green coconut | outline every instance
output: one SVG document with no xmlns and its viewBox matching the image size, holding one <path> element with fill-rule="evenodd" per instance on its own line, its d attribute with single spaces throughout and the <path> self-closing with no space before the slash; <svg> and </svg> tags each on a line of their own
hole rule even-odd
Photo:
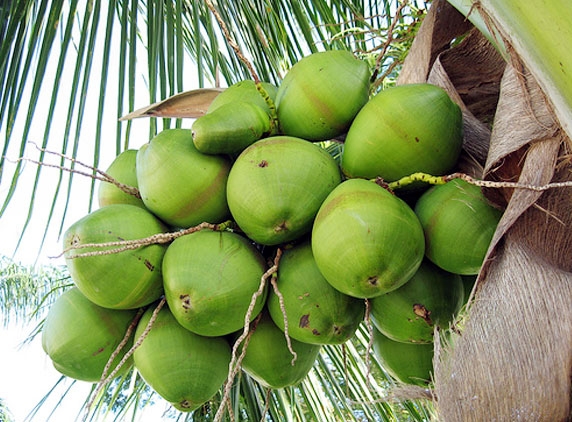
<svg viewBox="0 0 572 422">
<path fill-rule="evenodd" d="M 119 182 L 131 187 L 138 188 L 136 169 L 136 162 L 137 150 L 129 149 L 119 154 L 112 162 L 105 172 L 107 174 Z M 144 208 L 145 206 L 141 199 L 131 194 L 125 192 L 113 184 L 106 182 L 101 182 L 98 189 L 98 202 L 100 207 L 113 204 L 122 203 L 140 206 Z"/>
<path fill-rule="evenodd" d="M 393 181 L 416 172 L 423 172 L 435 175 L 447 174 L 456 164 L 461 151 L 463 136 L 462 112 L 443 89 L 434 85 L 423 83 L 396 86 L 383 90 L 373 97 L 360 111 L 352 123 L 345 140 L 341 165 L 343 173 L 349 177 L 375 178 L 380 177 L 387 181 Z"/>
<path fill-rule="evenodd" d="M 227 341 L 220 337 L 204 337 L 196 334 L 182 327 L 173 316 L 166 305 L 158 313 L 151 329 L 139 347 L 135 349 L 133 356 L 135 367 L 150 387 L 178 410 L 185 412 L 195 410 L 213 397 L 221 387 L 228 375 L 228 370 L 231 358 L 231 350 Z M 152 306 L 143 315 L 136 329 L 135 338 L 140 338 L 151 319 L 154 310 Z"/>
<path fill-rule="evenodd" d="M 269 106 L 262 93 L 258 90 L 254 81 L 250 80 L 244 80 L 233 84 L 221 92 L 212 102 L 207 110 L 207 114 L 212 112 L 221 107 L 228 104 L 234 104 L 238 102 L 243 102 L 252 104 L 257 106 L 264 110 L 268 114 L 272 113 Z M 271 101 L 275 101 L 278 88 L 274 85 L 268 82 L 261 82 L 261 86 L 268 96 Z"/>
<path fill-rule="evenodd" d="M 368 102 L 370 83 L 370 71 L 367 63 L 356 58 L 351 52 L 331 50 L 312 54 L 303 58 L 292 66 L 277 89 L 276 104 L 282 134 L 298 137 L 312 141 L 328 140 L 346 132 L 357 113 Z"/>
<path fill-rule="evenodd" d="M 246 235 L 256 242 L 265 245 L 275 245 L 291 241 L 307 233 L 311 230 L 313 220 L 323 200 L 341 181 L 341 175 L 337 163 L 325 150 L 314 144 L 298 138 L 286 136 L 276 136 L 259 140 L 243 151 L 236 160 L 230 172 L 227 187 L 227 200 L 233 218 Z"/>
<path fill-rule="evenodd" d="M 229 159 L 222 156 L 202 154 L 194 147 L 191 129 L 169 129 L 161 132 L 148 143 L 141 147 L 137 155 L 137 178 L 142 199 L 146 207 L 164 221 L 173 226 L 180 227 L 194 226 L 204 222 L 219 223 L 228 219 L 229 213 L 226 198 L 226 184 L 231 165 Z"/>
<path fill-rule="evenodd" d="M 141 207 L 127 204 L 112 204 L 94 211 L 71 225 L 65 233 L 63 242 L 67 267 L 75 284 L 88 299 L 100 306 L 116 309 L 131 309 L 144 306 L 158 299 L 163 293 L 161 266 L 166 246 L 156 244 L 119 252 L 101 254 L 121 247 L 121 245 L 100 247 L 92 246 L 80 249 L 81 245 L 94 244 L 143 239 L 156 234 L 165 232 L 168 228 L 151 213 Z M 78 254 L 95 254 L 96 255 L 79 257 Z"/>
<path fill-rule="evenodd" d="M 386 336 L 395 341 L 419 343 L 432 343 L 435 327 L 447 328 L 461 308 L 464 302 L 464 285 L 459 275 L 444 271 L 427 260 L 424 260 L 417 271 L 409 281 L 399 288 L 370 300 L 370 315 L 375 327 Z"/>
<path fill-rule="evenodd" d="M 373 346 L 374 354 L 381 365 L 393 378 L 402 383 L 423 386 L 427 386 L 431 381 L 433 369 L 433 363 L 434 347 L 433 343 L 423 344 L 397 342 L 385 336 L 374 327 L 373 336 Z"/>
<path fill-rule="evenodd" d="M 163 268 L 165 297 L 174 316 L 181 325 L 194 333 L 206 336 L 220 336 L 232 333 L 243 327 L 247 311 L 253 295 L 257 291 L 266 268 L 265 260 L 255 247 L 245 238 L 235 233 L 203 230 L 176 239 L 168 248 L 163 261 Z M 266 289 L 258 299 L 251 313 L 250 320 L 254 319 L 262 309 L 266 298 Z"/>
<path fill-rule="evenodd" d="M 249 340 L 242 364 L 242 369 L 263 386 L 274 389 L 278 389 L 299 384 L 307 375 L 311 369 L 320 351 L 322 346 L 301 342 L 291 338 L 291 345 L 293 350 L 297 355 L 295 359 L 288 347 L 284 333 L 272 320 L 267 313 L 263 312 L 260 319 Z"/>
<path fill-rule="evenodd" d="M 311 243 L 315 261 L 326 280 L 336 289 L 348 295 L 360 298 L 372 298 L 396 289 L 409 280 L 417 270 L 423 258 L 424 250 L 424 240 L 422 227 L 412 209 L 403 201 L 375 183 L 364 179 L 348 179 L 336 187 L 324 201 L 317 215 L 313 226 Z"/>
<path fill-rule="evenodd" d="M 364 301 L 344 294 L 334 288 L 328 283 L 319 270 L 313 257 L 310 241 L 307 241 L 285 251 L 280 261 L 277 282 L 278 289 L 283 299 L 284 314 L 280 304 L 280 298 L 274 291 L 270 290 L 267 305 L 270 315 L 277 326 L 284 330 L 285 326 L 284 313 L 288 322 L 288 332 L 289 336 L 299 341 L 314 344 L 342 344 L 352 337 L 363 319 L 365 311 Z"/>
<path fill-rule="evenodd" d="M 104 370 L 113 353 L 124 338 L 127 330 L 137 312 L 133 310 L 116 310 L 100 307 L 89 300 L 81 293 L 77 287 L 73 287 L 59 296 L 50 308 L 42 328 L 42 348 L 50 358 L 56 370 L 64 375 L 77 380 L 92 382 L 100 381 Z M 132 336 L 111 363 L 107 375 L 115 369 L 133 343 Z M 120 374 L 132 366 L 133 361 L 130 357 L 118 372 Z"/>
<path fill-rule="evenodd" d="M 477 274 L 482 265 L 491 240 L 502 215 L 501 211 L 490 205 L 479 187 L 460 179 L 455 179 L 445 184 L 434 186 L 420 197 L 415 206 L 415 211 L 424 229 L 426 245 L 426 256 L 437 265 L 447 271 L 464 275 L 472 275 Z"/>
<path fill-rule="evenodd" d="M 270 118 L 267 112 L 257 105 L 242 101 L 224 104 L 215 110 L 202 116 L 195 120 L 192 126 L 193 141 L 197 150 L 205 154 L 237 154 L 256 141 L 270 135 L 272 131 Z"/>
</svg>

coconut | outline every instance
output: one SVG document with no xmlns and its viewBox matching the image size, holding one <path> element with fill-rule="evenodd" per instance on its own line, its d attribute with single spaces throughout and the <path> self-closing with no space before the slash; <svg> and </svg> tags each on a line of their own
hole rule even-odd
<svg viewBox="0 0 572 422">
<path fill-rule="evenodd" d="M 135 367 L 147 383 L 162 397 L 180 411 L 191 411 L 199 407 L 214 396 L 228 376 L 228 369 L 231 358 L 231 351 L 228 342 L 222 337 L 204 337 L 196 334 L 182 327 L 173 316 L 168 307 L 165 306 L 159 311 L 151 329 L 139 347 L 135 349 L 133 356 Z M 136 339 L 140 338 L 151 319 L 154 310 L 151 306 L 143 315 L 137 327 L 135 334 Z"/>
<path fill-rule="evenodd" d="M 311 243 L 315 261 L 326 280 L 336 289 L 348 295 L 360 298 L 372 298 L 396 289 L 409 280 L 417 270 L 423 258 L 424 250 L 423 230 L 416 216 L 410 207 L 403 201 L 375 183 L 364 179 L 349 179 L 337 186 L 324 201 L 317 215 L 313 226 Z"/>
<path fill-rule="evenodd" d="M 112 204 L 94 211 L 72 224 L 64 234 L 64 248 L 67 267 L 75 284 L 88 299 L 100 306 L 116 309 L 131 309 L 144 306 L 158 299 L 163 293 L 161 265 L 166 246 L 157 244 L 141 247 L 137 249 L 101 254 L 122 247 L 120 246 L 94 246 L 103 243 L 142 239 L 166 231 L 166 226 L 152 214 L 139 206 L 124 204 Z M 96 244 L 86 248 L 78 248 L 86 244 Z M 80 254 L 94 254 L 91 256 L 75 256 Z"/>
<path fill-rule="evenodd" d="M 271 111 L 265 99 L 262 94 L 258 89 L 254 81 L 250 80 L 244 80 L 233 84 L 224 90 L 214 98 L 207 110 L 207 114 L 212 112 L 221 107 L 228 104 L 233 104 L 240 102 L 250 103 L 259 107 L 269 114 Z M 274 101 L 276 97 L 278 88 L 274 85 L 268 82 L 261 82 L 261 86 L 268 96 L 270 100 Z"/>
<path fill-rule="evenodd" d="M 137 150 L 131 149 L 127 149 L 119 154 L 112 162 L 105 172 L 107 174 L 119 182 L 134 188 L 138 188 L 136 169 L 136 162 Z M 101 182 L 98 191 L 98 202 L 100 207 L 112 204 L 121 203 L 136 205 L 144 208 L 145 206 L 142 200 L 135 196 L 125 192 L 111 183 L 105 182 Z"/>
<path fill-rule="evenodd" d="M 282 133 L 286 135 L 298 137 L 312 141 L 328 140 L 346 132 L 355 116 L 368 100 L 370 71 L 367 63 L 356 58 L 351 52 L 343 50 L 330 50 L 312 54 L 303 58 L 291 67 L 278 88 L 276 102 L 278 117 Z"/>
<path fill-rule="evenodd" d="M 270 118 L 267 112 L 257 105 L 242 101 L 238 101 L 222 105 L 213 111 L 198 118 L 192 125 L 193 142 L 197 150 L 205 154 L 237 154 L 256 141 L 271 134 L 271 125 Z"/>
<path fill-rule="evenodd" d="M 446 272 L 433 264 L 429 260 L 424 260 L 413 277 L 398 289 L 370 300 L 370 315 L 375 327 L 386 336 L 395 341 L 419 343 L 432 343 L 435 327 L 447 328 L 461 308 L 464 302 L 464 285 L 459 275 Z"/>
<path fill-rule="evenodd" d="M 285 336 L 282 330 L 275 324 L 267 313 L 263 312 L 250 338 L 242 364 L 242 369 L 249 375 L 262 385 L 269 388 L 277 389 L 299 384 L 307 375 L 311 369 L 322 346 L 305 343 L 291 338 L 291 347 L 297 355 L 296 360 L 288 348 Z"/>
<path fill-rule="evenodd" d="M 502 212 L 489 204 L 479 187 L 460 179 L 455 179 L 445 184 L 434 186 L 420 197 L 415 206 L 415 211 L 423 227 L 426 241 L 426 256 L 437 265 L 447 271 L 464 275 L 472 275 L 477 274 L 482 265 L 485 256 L 501 216 Z"/>
<path fill-rule="evenodd" d="M 423 172 L 435 175 L 441 175 L 450 171 L 457 163 L 461 150 L 463 138 L 463 130 L 462 113 L 460 107 L 454 103 L 443 89 L 434 85 L 422 83 L 418 84 L 400 85 L 383 90 L 373 97 L 360 111 L 352 123 L 345 140 L 341 166 L 343 173 L 349 177 L 375 178 L 380 177 L 387 181 L 393 181 L 416 172 Z"/>
<path fill-rule="evenodd" d="M 344 294 L 334 288 L 328 283 L 319 270 L 314 260 L 310 242 L 306 241 L 285 251 L 280 261 L 276 284 L 283 298 L 284 313 L 281 309 L 279 296 L 271 289 L 267 302 L 269 313 L 276 325 L 285 330 L 284 312 L 288 323 L 288 332 L 289 336 L 299 341 L 314 344 L 340 344 L 350 339 L 354 334 L 364 317 L 365 309 L 363 301 Z"/>
<path fill-rule="evenodd" d="M 375 356 L 385 371 L 394 378 L 403 383 L 424 386 L 430 383 L 432 377 L 434 348 L 434 343 L 422 344 L 398 342 L 390 339 L 374 328 L 373 333 L 373 348 Z"/>
<path fill-rule="evenodd" d="M 313 220 L 323 200 L 341 181 L 339 167 L 335 161 L 325 150 L 314 144 L 298 138 L 286 136 L 276 136 L 259 140 L 243 151 L 236 160 L 230 172 L 227 187 L 227 196 L 229 208 L 234 219 L 247 236 L 256 242 L 265 245 L 275 245 L 291 241 L 307 233 L 311 230 Z"/>
<path fill-rule="evenodd" d="M 231 162 L 223 156 L 202 154 L 193 145 L 191 129 L 169 129 L 161 132 L 148 143 L 141 147 L 137 155 L 137 178 L 142 199 L 146 207 L 168 224 L 178 227 L 194 226 L 203 222 L 220 223 L 229 217 L 225 189 Z"/>
<path fill-rule="evenodd" d="M 238 234 L 230 232 L 218 232 L 203 230 L 176 239 L 168 248 L 163 261 L 163 266 L 165 297 L 174 316 L 181 325 L 195 333 L 206 336 L 220 336 L 232 333 L 243 327 L 247 311 L 253 295 L 258 289 L 266 267 L 264 258 L 248 240 Z M 263 294 L 259 297 L 249 319 L 254 319 L 262 309 L 266 296 L 266 289 Z"/>
<path fill-rule="evenodd" d="M 101 307 L 88 300 L 77 287 L 73 287 L 59 296 L 50 308 L 42 328 L 42 348 L 50 358 L 56 370 L 64 375 L 77 380 L 92 382 L 99 382 L 110 358 L 125 336 L 127 330 L 137 312 L 133 310 L 114 310 Z M 134 338 L 131 338 L 112 361 L 110 366 L 109 373 L 114 370 L 132 344 Z M 119 374 L 131 367 L 133 362 L 130 357 L 120 369 Z"/>
</svg>

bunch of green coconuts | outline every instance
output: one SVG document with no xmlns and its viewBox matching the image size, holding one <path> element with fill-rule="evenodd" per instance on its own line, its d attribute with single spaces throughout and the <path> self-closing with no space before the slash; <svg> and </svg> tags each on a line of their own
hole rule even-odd
<svg viewBox="0 0 572 422">
<path fill-rule="evenodd" d="M 141 198 L 129 195 L 109 183 L 99 186 L 99 208 L 73 224 L 64 235 L 65 258 L 75 286 L 61 295 L 49 312 L 43 330 L 43 348 L 61 373 L 79 380 L 99 382 L 105 366 L 137 314 L 143 312 L 133 336 L 114 361 L 112 368 L 145 330 L 161 297 L 167 299 L 152 327 L 123 368 L 134 367 L 157 393 L 181 411 L 194 410 L 213 397 L 228 377 L 232 346 L 248 320 L 253 326 L 241 369 L 266 387 L 279 388 L 299 383 L 309 372 L 322 346 L 348 342 L 364 319 L 367 301 L 373 327 L 373 351 L 386 370 L 401 382 L 425 385 L 431 381 L 434 327 L 447 327 L 466 300 L 467 288 L 479 270 L 501 213 L 489 205 L 478 187 L 459 179 L 435 186 L 417 185 L 402 192 L 389 190 L 386 184 L 417 172 L 443 176 L 454 170 L 461 152 L 463 136 L 461 110 L 441 88 L 426 83 L 389 87 L 370 97 L 370 67 L 347 51 L 326 51 L 307 56 L 293 66 L 279 86 L 245 80 L 229 87 L 216 97 L 205 115 L 195 120 L 191 129 L 166 129 L 138 150 L 127 150 L 117 157 L 106 173 L 127 185 L 137 187 Z M 113 243 L 172 233 L 206 222 L 217 225 L 163 242 L 159 241 L 114 253 L 101 253 L 114 248 Z M 277 291 L 261 283 L 278 250 L 282 251 L 275 280 Z M 323 146 L 328 142 L 344 142 L 340 161 L 336 161 Z M 284 333 L 286 328 L 297 357 L 294 361 Z"/>
</svg>

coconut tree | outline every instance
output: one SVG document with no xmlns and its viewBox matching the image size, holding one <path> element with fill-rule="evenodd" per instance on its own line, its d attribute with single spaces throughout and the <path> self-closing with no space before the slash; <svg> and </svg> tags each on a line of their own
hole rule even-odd
<svg viewBox="0 0 572 422">
<path fill-rule="evenodd" d="M 560 229 L 568 226 L 570 212 L 563 212 L 566 199 L 550 193 L 537 202 L 544 189 L 522 188 L 509 202 L 511 185 L 520 175 L 526 186 L 562 182 L 555 192 L 569 181 L 570 113 L 570 56 L 562 39 L 572 40 L 565 1 L 526 5 L 513 1 L 350 1 L 212 1 L 81 2 L 72 0 L 4 2 L 0 9 L 2 43 L 0 49 L 0 127 L 3 143 L 0 170 L 2 193 L 0 224 L 17 227 L 12 243 L 17 254 L 32 247 L 39 254 L 78 217 L 96 208 L 97 170 L 127 148 L 137 148 L 165 128 L 188 127 L 190 120 L 168 110 L 169 102 L 150 109 L 145 107 L 192 89 L 225 87 L 243 79 L 257 79 L 277 84 L 301 57 L 323 50 L 349 50 L 371 65 L 373 92 L 391 84 L 428 81 L 445 87 L 462 107 L 466 134 L 465 150 L 471 159 L 464 171 L 485 180 L 489 199 L 510 210 L 501 222 L 488 254 L 500 258 L 482 269 L 474 296 L 492 300 L 474 301 L 476 318 L 468 318 L 466 338 L 453 334 L 444 341 L 445 352 L 437 356 L 435 382 L 441 413 L 464 420 L 471 411 L 464 398 L 470 395 L 483 400 L 479 406 L 516 418 L 527 414 L 548 419 L 562 418 L 562 408 L 569 409 L 570 335 L 568 320 L 555 327 L 552 321 L 560 317 L 545 310 L 565 308 L 570 282 L 569 231 Z M 298 387 L 269 392 L 245 374 L 232 386 L 234 413 L 260 419 L 265 412 L 274 417 L 317 420 L 428 419 L 430 405 L 408 402 L 394 407 L 380 399 L 389 383 L 383 369 L 367 356 L 369 337 L 365 326 L 343 347 L 328 347 L 320 354 L 312 372 Z M 128 378 L 115 380 L 116 391 L 107 385 L 92 410 L 92 417 L 105 410 L 106 397 L 116 398 L 124 385 L 132 382 L 122 413 L 139 409 L 137 392 L 146 390 L 138 375 L 130 371 Z M 509 303 L 493 325 L 487 317 L 498 308 L 479 308 L 480 304 L 520 296 L 479 287 L 504 285 L 487 281 L 506 278 L 525 299 Z M 526 227 L 544 227 L 540 219 L 549 215 L 559 228 L 547 225 L 559 246 L 546 253 L 528 252 L 540 241 Z M 558 293 L 546 299 L 542 282 L 534 284 L 533 300 L 514 282 L 523 278 L 537 281 L 558 280 Z M 480 368 L 485 379 L 471 375 L 472 365 L 482 360 L 492 364 L 509 384 L 495 384 L 495 393 L 488 387 L 489 367 Z M 507 387 L 519 393 L 515 397 L 534 397 L 541 407 L 525 408 L 503 399 Z M 503 324 L 530 307 L 540 319 L 534 325 Z M 210 420 L 223 397 L 221 392 L 210 404 L 193 413 L 194 420 Z M 542 371 L 560 374 L 555 385 L 529 390 L 522 387 L 536 385 Z M 483 337 L 500 346 L 472 356 Z M 526 354 L 552 343 L 542 365 L 536 365 L 539 353 Z M 177 99 L 207 102 L 202 91 L 195 91 Z M 519 107 L 508 105 L 518 87 L 523 90 Z M 138 119 L 117 120 L 143 106 Z M 425 391 L 401 392 L 401 397 L 422 397 Z M 520 115 L 519 129 L 511 138 L 512 120 Z M 529 378 L 519 379 L 519 364 L 528 368 Z M 522 115 L 532 116 L 536 126 L 522 124 Z M 529 215 L 528 208 L 544 211 L 543 215 Z M 520 167 L 527 155 L 538 159 Z M 540 180 L 532 176 L 542 162 Z M 527 224 L 514 225 L 522 214 Z M 532 333 L 515 338 L 508 333 Z M 14 209 L 24 201 L 24 211 Z M 30 303 L 19 303 L 20 310 Z M 464 377 L 453 377 L 458 370 Z"/>
</svg>

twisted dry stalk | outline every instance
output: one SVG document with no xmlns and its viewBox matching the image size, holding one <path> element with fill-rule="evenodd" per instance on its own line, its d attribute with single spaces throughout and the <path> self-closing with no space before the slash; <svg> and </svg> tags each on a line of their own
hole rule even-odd
<svg viewBox="0 0 572 422">
<path fill-rule="evenodd" d="M 85 176 L 93 179 L 112 184 L 125 193 L 141 199 L 140 191 L 136 187 L 130 186 L 120 182 L 105 172 L 93 166 L 84 163 L 72 157 L 67 156 L 59 152 L 51 151 L 39 146 L 32 142 L 30 142 L 39 152 L 59 157 L 66 161 L 70 161 L 72 164 L 76 164 L 91 171 L 89 172 L 79 170 L 75 168 L 68 168 L 61 165 L 53 164 L 28 158 L 21 157 L 16 160 L 7 160 L 15 163 L 20 162 L 29 162 L 41 166 L 60 169 L 60 170 Z"/>
<path fill-rule="evenodd" d="M 403 10 L 408 4 L 407 0 L 399 3 L 395 13 L 395 16 L 387 30 L 387 38 L 381 47 L 381 51 L 377 56 L 374 69 L 372 73 L 371 82 L 372 80 L 374 91 L 390 72 L 400 63 L 395 59 L 378 79 L 378 74 L 380 70 L 383 60 L 386 56 L 387 50 L 395 39 L 394 36 L 394 31 Z"/>
<path fill-rule="evenodd" d="M 67 259 L 75 259 L 84 257 L 108 255 L 136 249 L 145 246 L 169 243 L 180 237 L 205 229 L 209 229 L 215 231 L 224 231 L 233 227 L 234 223 L 229 220 L 225 222 L 217 224 L 204 222 L 192 227 L 175 232 L 159 233 L 140 239 L 127 240 L 108 242 L 79 244 L 68 247 L 60 254 L 53 258 L 59 258 L 71 250 L 91 248 L 98 248 L 98 250 L 66 256 Z M 103 249 L 105 248 L 114 248 L 112 249 Z"/>
<path fill-rule="evenodd" d="M 297 359 L 297 353 L 293 350 L 290 336 L 289 335 L 289 325 L 288 320 L 286 314 L 285 307 L 284 298 L 282 294 L 279 290 L 276 281 L 276 273 L 273 273 L 270 280 L 273 290 L 277 296 L 279 300 L 279 306 L 282 312 L 284 320 L 284 333 L 287 345 L 288 350 L 289 350 L 293 357 L 291 363 L 292 366 L 294 366 Z"/>
<path fill-rule="evenodd" d="M 273 277 L 277 274 L 280 260 L 282 255 L 282 249 L 278 248 L 274 260 L 273 265 L 262 275 L 258 290 L 252 295 L 250 304 L 245 315 L 242 333 L 235 342 L 232 349 L 231 360 L 229 364 L 229 373 L 224 387 L 223 396 L 219 407 L 215 415 L 214 421 L 219 422 L 221 421 L 230 398 L 231 387 L 235 378 L 238 374 L 241 368 L 242 361 L 245 357 L 248 343 L 252 334 L 251 325 L 250 320 L 258 299 L 264 294 L 268 279 Z M 261 316 L 260 313 L 253 323 L 252 328 L 255 328 Z M 238 351 L 242 344 L 242 349 L 239 356 Z M 290 348 L 289 350 L 295 355 L 295 352 Z M 289 344 L 288 336 L 287 340 Z"/>
<path fill-rule="evenodd" d="M 122 350 L 130 339 L 131 335 L 136 328 L 139 321 L 144 312 L 144 308 L 140 308 L 128 328 L 122 340 L 118 345 L 110 357 L 103 370 L 100 382 L 103 382 L 108 379 L 108 374 L 111 367 L 112 363 Z M 120 369 L 124 362 L 122 360 L 115 369 L 116 370 Z"/>
<path fill-rule="evenodd" d="M 239 59 L 247 68 L 255 84 L 256 88 L 266 103 L 270 111 L 269 115 L 271 119 L 271 126 L 277 129 L 279 125 L 278 121 L 276 105 L 268 93 L 264 88 L 255 70 L 253 65 L 242 52 L 239 46 L 232 37 L 226 24 L 210 0 L 204 0 L 207 6 L 217 21 L 222 32 L 225 38 Z"/>
<path fill-rule="evenodd" d="M 119 371 L 142 343 L 150 331 L 160 311 L 166 302 L 164 296 L 157 305 L 146 327 L 130 349 L 126 352 L 124 356 L 111 373 L 108 376 L 107 373 L 113 361 L 127 342 L 136 326 L 144 311 L 140 310 L 129 327 L 122 341 L 118 346 L 109 359 L 103 372 L 101 379 L 91 394 L 91 398 L 85 406 L 85 412 L 83 420 L 86 421 L 88 417 L 88 412 L 97 397 L 103 388 L 116 376 Z"/>
</svg>

